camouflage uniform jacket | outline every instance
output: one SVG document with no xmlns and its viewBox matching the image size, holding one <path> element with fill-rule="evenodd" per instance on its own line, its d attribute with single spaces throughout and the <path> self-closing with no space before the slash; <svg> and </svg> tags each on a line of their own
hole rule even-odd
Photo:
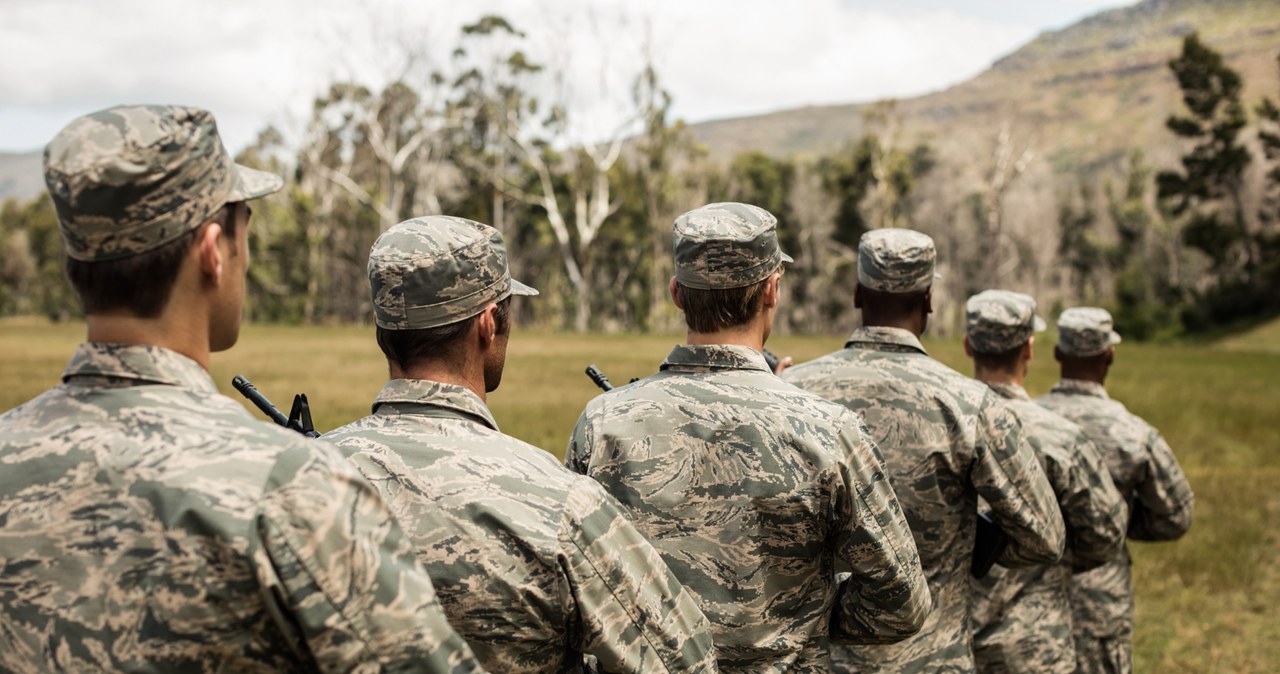
<svg viewBox="0 0 1280 674">
<path fill-rule="evenodd" d="M 0 418 L 0 672 L 78 671 L 217 672 L 235 671 L 422 672 L 477 672 L 479 668 L 467 647 L 446 623 L 426 574 L 414 561 L 411 545 L 371 486 L 332 447 L 253 419 L 242 406 L 220 394 L 201 365 L 174 352 L 149 346 L 84 344 L 74 353 L 61 384 Z"/>
<path fill-rule="evenodd" d="M 551 454 L 502 433 L 481 398 L 464 387 L 423 380 L 392 379 L 377 396 L 371 415 L 326 434 L 383 493 L 416 546 L 420 559 L 432 578 L 451 623 L 467 639 L 484 665 L 495 672 L 577 672 L 586 653 L 595 656 L 603 672 L 714 671 L 714 650 L 706 619 L 658 555 L 600 486 L 563 468 Z"/>
<path fill-rule="evenodd" d="M 655 375 L 593 399 L 580 417 L 565 458 L 574 471 L 590 475 L 618 498 L 702 607 L 713 626 L 721 670 L 748 672 L 829 672 L 828 641 L 890 642 L 916 632 L 932 604 L 911 535 L 883 470 L 881 457 L 854 414 L 793 387 L 772 374 L 760 353 L 744 346 L 676 346 Z M 839 584 L 836 565 L 843 563 L 853 572 L 852 578 Z"/>
<path fill-rule="evenodd" d="M 1046 408 L 1077 423 L 1098 449 L 1120 494 L 1131 504 L 1127 527 L 1128 538 L 1138 540 L 1170 540 L 1178 538 L 1190 528 L 1194 503 L 1193 493 L 1172 451 L 1155 428 L 1128 411 L 1122 403 L 1110 399 L 1102 384 L 1080 380 L 1064 379 L 1037 401 Z M 1095 637 L 1128 637 L 1132 634 L 1133 606 L 1131 563 L 1127 548 L 1122 546 L 1104 566 L 1073 576 L 1072 598 L 1075 631 Z"/>
<path fill-rule="evenodd" d="M 1067 545 L 1063 560 L 1056 565 L 1009 569 L 996 565 L 985 578 L 972 580 L 975 589 L 973 617 L 975 658 L 979 672 L 1059 672 L 1069 674 L 1076 668 L 1071 628 L 1070 579 L 1073 570 L 1081 571 L 1096 567 L 1111 558 L 1123 546 L 1126 509 L 1099 454 L 1077 425 L 1035 404 L 1020 385 L 987 382 L 987 386 L 1001 396 L 1020 421 L 1024 437 L 1035 450 L 1057 498 L 1066 527 Z"/>
<path fill-rule="evenodd" d="M 1052 491 L 1031 448 L 1022 440 L 1018 421 L 998 397 L 985 386 L 930 358 L 916 336 L 903 329 L 873 327 L 856 329 L 843 350 L 784 371 L 784 378 L 800 387 L 859 412 L 884 455 L 889 479 L 899 498 L 915 539 L 936 605 L 920 633 L 908 641 L 886 646 L 832 648 L 833 663 L 839 671 L 970 672 L 974 667 L 971 649 L 969 571 L 974 545 L 979 494 L 990 504 L 995 521 L 1011 539 L 1000 561 L 1008 566 L 1055 563 L 1063 550 L 1064 524 Z"/>
</svg>

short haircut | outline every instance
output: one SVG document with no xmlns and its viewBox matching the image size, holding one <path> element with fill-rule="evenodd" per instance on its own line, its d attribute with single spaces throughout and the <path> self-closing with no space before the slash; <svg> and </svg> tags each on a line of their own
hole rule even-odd
<svg viewBox="0 0 1280 674">
<path fill-rule="evenodd" d="M 701 289 L 691 288 L 677 282 L 677 290 L 687 326 L 690 330 L 700 333 L 711 333 L 744 325 L 753 319 L 761 310 L 765 287 L 772 275 L 760 281 L 744 287 L 725 289 Z"/>
<path fill-rule="evenodd" d="M 859 284 L 864 312 L 869 305 L 876 314 L 892 317 L 901 317 L 916 313 L 922 305 L 926 303 L 931 287 L 922 290 L 904 293 L 894 293 L 871 289 Z"/>
<path fill-rule="evenodd" d="M 1006 372 L 1015 370 L 1017 366 L 1026 343 L 1000 353 L 985 353 L 973 352 L 973 360 L 980 368 Z"/>
<path fill-rule="evenodd" d="M 419 364 L 441 359 L 447 359 L 457 356 L 462 339 L 468 334 L 480 314 L 447 325 L 420 329 L 394 330 L 376 326 L 376 341 L 388 361 L 396 363 L 401 369 L 406 370 Z M 494 318 L 498 335 L 508 334 L 511 326 L 509 310 L 511 295 L 498 302 Z"/>
<path fill-rule="evenodd" d="M 172 241 L 152 250 L 118 259 L 94 261 L 83 261 L 66 257 L 66 275 L 81 301 L 84 314 L 94 314 L 121 310 L 126 310 L 139 318 L 156 318 L 165 308 L 170 298 L 175 280 L 185 258 L 194 244 L 205 222 L 218 222 L 222 227 L 223 236 L 235 239 L 237 224 L 234 205 L 228 203 L 195 227 Z"/>
</svg>

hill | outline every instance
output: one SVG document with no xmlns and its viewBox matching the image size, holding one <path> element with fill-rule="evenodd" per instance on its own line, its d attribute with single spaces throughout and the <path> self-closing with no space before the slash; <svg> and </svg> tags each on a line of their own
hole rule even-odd
<svg viewBox="0 0 1280 674">
<path fill-rule="evenodd" d="M 936 93 L 897 102 L 901 139 L 906 142 L 928 140 L 946 161 L 971 163 L 974 151 L 988 154 L 1002 123 L 1008 123 L 1013 136 L 1029 146 L 1057 172 L 1095 168 L 1122 160 L 1132 147 L 1142 147 L 1156 164 L 1171 164 L 1179 150 L 1164 126 L 1165 117 L 1180 105 L 1179 91 L 1166 63 L 1180 51 L 1182 37 L 1197 30 L 1208 45 L 1224 54 L 1231 66 L 1241 72 L 1246 82 L 1245 100 L 1251 105 L 1259 96 L 1280 94 L 1275 58 L 1280 41 L 1280 3 L 1273 0 L 1145 0 L 1133 6 L 1099 13 L 1062 30 L 1044 33 L 975 78 Z M 862 135 L 864 103 L 806 108 L 691 125 L 696 137 L 721 161 L 747 150 L 761 150 L 776 156 L 813 156 L 844 144 Z"/>
<path fill-rule="evenodd" d="M 33 198 L 44 188 L 42 173 L 42 151 L 33 151 L 25 153 L 12 153 L 0 152 L 0 202 L 11 197 L 23 201 Z"/>
</svg>

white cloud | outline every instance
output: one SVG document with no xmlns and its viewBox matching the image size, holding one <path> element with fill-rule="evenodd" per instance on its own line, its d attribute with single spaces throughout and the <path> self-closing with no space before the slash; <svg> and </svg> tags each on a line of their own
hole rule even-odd
<svg viewBox="0 0 1280 674">
<path fill-rule="evenodd" d="M 182 102 L 213 109 L 231 147 L 243 146 L 267 123 L 285 123 L 305 116 L 313 96 L 335 78 L 355 77 L 376 86 L 398 70 L 408 49 L 438 64 L 447 63 L 461 24 L 488 12 L 505 15 L 529 34 L 534 56 L 568 63 L 574 107 L 592 123 L 584 134 L 600 136 L 615 126 L 648 34 L 663 83 L 673 92 L 676 114 L 692 121 L 814 104 L 862 101 L 919 94 L 969 78 L 1038 32 L 1037 26 L 979 18 L 945 7 L 894 9 L 892 2 L 847 4 L 837 0 L 779 3 L 772 0 L 656 0 L 642 5 L 621 0 L 485 0 L 466 4 L 441 0 L 222 0 L 213 3 L 165 0 L 6 0 L 4 21 L 0 23 L 0 148 L 25 149 L 40 146 L 74 115 L 125 102 Z"/>
</svg>

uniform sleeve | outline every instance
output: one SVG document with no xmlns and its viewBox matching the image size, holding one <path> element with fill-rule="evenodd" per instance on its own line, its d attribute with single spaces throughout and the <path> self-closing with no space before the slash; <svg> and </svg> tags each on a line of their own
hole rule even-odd
<svg viewBox="0 0 1280 674">
<path fill-rule="evenodd" d="M 1082 572 L 1098 566 L 1112 558 L 1123 544 L 1125 536 L 1126 507 L 1096 447 L 1080 433 L 1073 447 L 1068 448 L 1070 461 L 1063 467 L 1062 484 L 1057 486 L 1059 504 L 1067 528 L 1067 552 L 1074 572 Z"/>
<path fill-rule="evenodd" d="M 562 564 L 568 579 L 578 621 L 576 648 L 596 658 L 599 671 L 614 673 L 651 672 L 717 672 L 709 622 L 648 541 L 639 533 L 617 505 L 595 482 L 583 477 L 581 486 L 570 494 L 566 510 Z"/>
<path fill-rule="evenodd" d="M 582 475 L 587 475 L 593 447 L 594 429 L 594 415 L 591 414 L 593 402 L 584 410 L 575 426 L 564 456 L 564 464 L 569 470 Z"/>
<path fill-rule="evenodd" d="M 483 672 L 467 645 L 448 624 L 426 573 L 416 562 L 410 544 L 375 490 L 332 449 L 318 441 L 285 452 L 276 463 L 256 522 L 254 559 L 257 576 L 278 623 L 294 636 L 298 649 L 308 651 L 321 672 L 380 671 L 467 674 Z"/>
<path fill-rule="evenodd" d="M 970 475 L 976 491 L 990 504 L 995 522 L 1008 538 L 1008 544 L 997 560 L 1002 566 L 1013 567 L 1054 563 L 1060 559 L 1064 548 L 1064 523 L 1054 493 L 1032 448 L 1023 439 L 1019 422 L 1010 410 L 1002 404 L 988 400 L 978 418 L 977 449 Z"/>
<path fill-rule="evenodd" d="M 836 537 L 836 552 L 851 570 L 851 576 L 840 583 L 830 623 L 830 638 L 835 643 L 878 644 L 897 642 L 918 632 L 934 605 L 911 531 L 894 492 L 884 472 L 882 458 L 874 442 L 859 429 L 860 424 L 850 424 L 839 435 L 846 461 L 840 465 L 840 474 L 833 486 L 832 528 L 840 533 Z"/>
<path fill-rule="evenodd" d="M 1146 476 L 1136 487 L 1133 495 L 1128 534 L 1134 540 L 1154 541 L 1173 540 L 1180 537 L 1188 531 L 1191 525 L 1194 503 L 1194 496 L 1188 482 L 1170 448 L 1157 431 L 1151 429 L 1147 445 L 1147 459 Z"/>
</svg>

